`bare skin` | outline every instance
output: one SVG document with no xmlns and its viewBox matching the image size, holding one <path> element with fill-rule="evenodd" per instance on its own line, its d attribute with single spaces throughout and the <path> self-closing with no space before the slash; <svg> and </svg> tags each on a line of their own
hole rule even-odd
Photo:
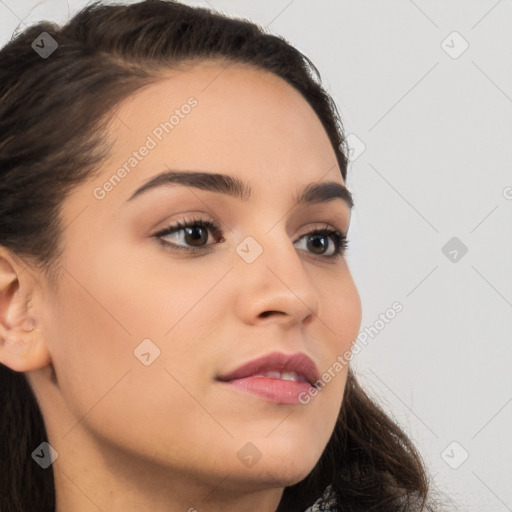
<svg viewBox="0 0 512 512">
<path fill-rule="evenodd" d="M 0 247 L 1 363 L 26 374 L 39 402 L 52 446 L 59 454 L 52 467 L 56 478 L 57 512 L 146 511 L 272 512 L 277 508 L 284 488 L 303 479 L 317 462 L 333 430 L 342 401 L 347 367 L 340 371 L 307 405 L 278 403 L 220 384 L 215 378 L 271 351 L 308 354 L 322 374 L 353 344 L 361 323 L 361 302 L 344 256 L 329 258 L 334 242 L 326 236 L 327 256 L 312 251 L 305 234 L 326 226 L 347 234 L 351 209 L 340 199 L 304 206 L 294 204 L 295 194 L 306 184 L 328 181 L 344 184 L 333 150 L 319 119 L 301 94 L 277 76 L 244 66 L 207 62 L 183 72 L 172 72 L 163 80 L 144 89 L 120 105 L 109 134 L 117 141 L 100 177 L 79 187 L 63 202 L 63 267 L 57 289 L 51 289 L 38 269 Z M 169 185 L 149 190 L 128 201 L 135 189 L 167 169 L 224 173 L 243 180 L 252 190 L 248 200 L 181 185 Z M 114 186 L 104 185 L 159 125 L 192 96 L 198 103 L 160 140 L 143 159 Z M 168 225 L 194 218 L 214 221 L 222 228 L 222 243 L 205 227 L 206 248 L 191 246 L 183 230 L 163 238 L 168 243 L 197 250 L 196 255 L 163 246 L 153 235 Z M 133 353 L 146 338 L 161 352 L 147 367 Z M 242 244 L 250 236 L 263 250 L 250 264 L 236 250 L 241 245 L 251 252 L 258 246 Z M 255 446 L 262 457 L 250 467 L 238 452 L 249 443 Z"/>
</svg>

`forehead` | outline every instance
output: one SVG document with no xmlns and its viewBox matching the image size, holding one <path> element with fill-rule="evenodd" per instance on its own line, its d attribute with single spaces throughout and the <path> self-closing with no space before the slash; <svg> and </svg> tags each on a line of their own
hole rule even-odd
<svg viewBox="0 0 512 512">
<path fill-rule="evenodd" d="M 252 188 L 251 204 L 265 207 L 269 214 L 281 216 L 293 206 L 308 184 L 326 181 L 344 184 L 334 150 L 319 118 L 304 97 L 283 79 L 271 73 L 246 65 L 221 63 L 208 61 L 169 71 L 156 82 L 146 86 L 117 105 L 106 133 L 111 145 L 110 155 L 102 165 L 100 171 L 91 181 L 76 189 L 64 204 L 63 215 L 68 222 L 85 210 L 98 221 L 99 217 L 111 218 L 116 216 L 136 190 L 166 170 L 189 170 L 228 175 Z M 168 192 L 161 190 L 151 194 L 151 200 Z"/>
<path fill-rule="evenodd" d="M 271 73 L 247 65 L 206 61 L 179 71 L 171 71 L 159 81 L 142 89 L 119 105 L 111 129 L 111 134 L 115 141 L 113 155 L 122 160 L 151 138 L 155 144 L 147 158 L 174 166 L 186 165 L 201 168 L 216 168 L 233 173 L 261 171 L 267 169 L 289 171 L 292 166 L 297 173 L 299 163 L 301 168 L 314 167 L 320 172 L 338 164 L 327 135 L 315 112 L 302 95 L 283 79 Z"/>
</svg>

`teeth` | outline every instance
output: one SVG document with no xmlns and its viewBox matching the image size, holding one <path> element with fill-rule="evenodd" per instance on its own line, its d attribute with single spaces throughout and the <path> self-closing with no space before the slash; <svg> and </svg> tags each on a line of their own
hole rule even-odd
<svg viewBox="0 0 512 512">
<path fill-rule="evenodd" d="M 294 372 L 283 372 L 281 375 L 281 379 L 286 380 L 293 381 L 297 381 L 298 379 L 298 375 Z"/>
<path fill-rule="evenodd" d="M 296 372 L 292 371 L 278 372 L 280 371 L 269 371 L 263 373 L 257 376 L 269 378 L 280 379 L 290 381 L 305 382 L 306 380 L 302 375 L 298 375 Z"/>
<path fill-rule="evenodd" d="M 281 378 L 281 373 L 276 371 L 274 371 L 264 372 L 263 376 L 270 378 L 274 378 L 277 379 Z"/>
</svg>

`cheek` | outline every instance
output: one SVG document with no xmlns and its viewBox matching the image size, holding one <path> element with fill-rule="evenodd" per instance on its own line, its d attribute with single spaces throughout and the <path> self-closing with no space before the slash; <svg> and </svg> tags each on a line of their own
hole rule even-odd
<svg viewBox="0 0 512 512">
<path fill-rule="evenodd" d="M 325 280 L 324 288 L 319 288 L 321 295 L 321 303 L 322 307 L 319 316 L 325 325 L 326 335 L 332 343 L 329 346 L 331 351 L 336 349 L 337 355 L 351 349 L 353 343 L 357 337 L 360 328 L 362 316 L 362 306 L 359 293 L 345 261 L 343 261 L 340 273 Z"/>
<path fill-rule="evenodd" d="M 94 281 L 81 278 L 79 274 L 74 275 L 68 274 L 61 284 L 59 301 L 52 312 L 52 318 L 49 324 L 48 337 L 59 388 L 70 409 L 80 418 L 93 407 L 131 366 L 133 357 L 131 353 L 132 337 L 124 324 L 117 319 L 115 304 L 109 302 L 103 288 L 98 286 Z"/>
<path fill-rule="evenodd" d="M 203 316 L 204 324 L 186 314 L 198 300 L 197 294 L 189 292 L 188 298 L 181 294 L 178 301 L 168 287 L 151 288 L 143 275 L 134 272 L 128 276 L 118 271 L 109 273 L 110 282 L 93 272 L 89 275 L 66 279 L 62 284 L 59 302 L 53 311 L 48 333 L 51 343 L 52 357 L 63 402 L 71 414 L 63 414 L 62 436 L 72 429 L 65 441 L 76 446 L 84 430 L 107 443 L 118 445 L 131 452 L 151 453 L 157 458 L 177 460 L 191 455 L 184 442 L 194 431 L 196 437 L 213 444 L 218 443 L 218 427 L 191 396 L 201 396 L 206 379 L 200 382 L 197 376 L 207 374 L 205 365 L 208 358 L 204 345 L 200 343 L 200 355 L 194 344 L 197 340 L 211 338 L 211 331 L 201 326 L 214 323 L 214 317 Z M 76 281 L 87 283 L 87 290 Z"/>
<path fill-rule="evenodd" d="M 333 426 L 342 403 L 349 365 L 352 357 L 352 349 L 359 332 L 362 316 L 362 307 L 359 293 L 346 264 L 343 263 L 342 271 L 336 277 L 325 281 L 321 298 L 321 307 L 319 313 L 319 327 L 317 331 L 325 342 L 322 348 L 321 360 L 323 364 L 319 367 L 320 375 L 319 390 L 317 395 L 309 395 L 303 398 L 308 407 L 316 408 L 316 414 L 325 416 L 327 422 L 331 421 Z"/>
<path fill-rule="evenodd" d="M 207 374 L 211 352 L 218 348 L 207 342 L 221 337 L 215 330 L 219 322 L 218 308 L 204 297 L 219 278 L 215 273 L 204 276 L 191 271 L 175 271 L 167 276 L 150 264 L 95 255 L 93 259 L 82 258 L 74 261 L 89 263 L 71 266 L 71 257 L 65 265 L 66 270 L 49 324 L 48 335 L 60 389 L 68 407 L 72 410 L 77 421 L 94 408 L 85 421 L 101 418 L 106 433 L 109 422 L 113 435 L 124 421 L 130 422 L 135 431 L 134 418 L 155 418 L 155 410 L 169 411 L 175 418 L 177 410 L 188 414 L 193 401 L 183 387 L 192 392 L 203 392 L 209 381 L 195 376 Z M 161 432 L 168 431 L 171 418 L 164 415 Z"/>
</svg>

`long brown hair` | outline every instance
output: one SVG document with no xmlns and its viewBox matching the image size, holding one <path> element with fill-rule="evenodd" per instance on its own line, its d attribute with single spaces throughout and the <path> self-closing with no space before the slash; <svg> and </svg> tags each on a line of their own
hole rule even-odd
<svg viewBox="0 0 512 512">
<path fill-rule="evenodd" d="M 158 80 L 162 72 L 188 62 L 209 59 L 248 64 L 278 75 L 299 91 L 318 115 L 332 144 L 344 181 L 347 173 L 347 149 L 342 124 L 334 102 L 321 85 L 320 75 L 311 61 L 282 38 L 269 34 L 253 23 L 171 1 L 149 0 L 131 5 L 102 5 L 100 1 L 86 6 L 62 27 L 50 22 L 41 22 L 24 30 L 0 50 L 0 245 L 40 266 L 52 283 L 58 280 L 62 227 L 58 208 L 71 189 L 96 176 L 110 148 L 106 144 L 105 129 L 116 105 L 142 87 Z M 285 489 L 278 512 L 304 511 L 331 484 L 344 512 L 424 510 L 429 494 L 429 479 L 419 454 L 406 434 L 362 389 L 349 368 L 342 407 L 333 434 L 317 465 L 304 480 Z M 52 467 L 44 470 L 32 461 L 31 454 L 41 442 L 48 441 L 44 423 L 37 401 L 24 374 L 0 365 L 0 509 L 12 512 L 55 512 L 55 490 Z M 55 50 L 45 57 L 35 49 L 42 47 Z M 32 45 L 42 38 L 46 44 Z"/>
</svg>

